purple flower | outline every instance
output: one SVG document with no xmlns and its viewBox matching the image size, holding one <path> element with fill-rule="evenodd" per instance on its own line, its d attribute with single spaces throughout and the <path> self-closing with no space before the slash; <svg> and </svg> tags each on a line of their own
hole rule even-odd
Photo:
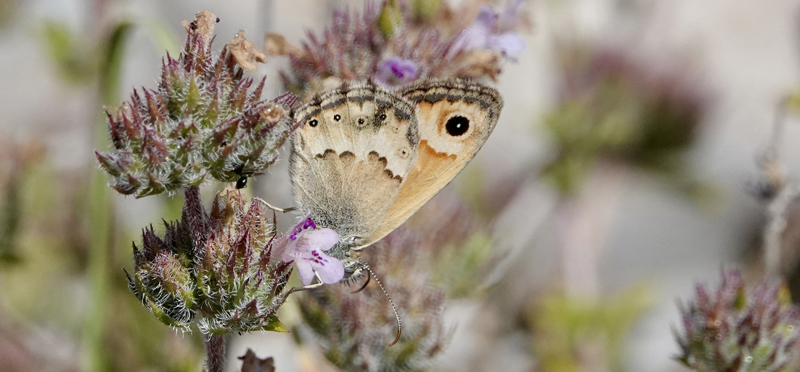
<svg viewBox="0 0 800 372">
<path fill-rule="evenodd" d="M 498 17 L 497 22 L 497 31 L 501 33 L 509 32 L 515 30 L 519 25 L 524 16 L 520 16 L 520 9 L 522 5 L 526 0 L 512 0 L 504 10 Z"/>
<path fill-rule="evenodd" d="M 418 72 L 416 64 L 412 61 L 395 56 L 392 56 L 380 62 L 377 67 L 378 70 L 375 76 L 375 79 L 382 84 L 394 86 L 407 84 L 414 81 L 418 76 Z"/>
<path fill-rule="evenodd" d="M 454 42 L 455 48 L 453 49 L 456 53 L 464 51 L 487 49 L 501 52 L 506 57 L 514 62 L 524 49 L 525 44 L 519 34 L 513 31 L 513 26 L 515 22 L 517 8 L 518 8 L 522 2 L 518 0 L 511 3 L 501 17 L 490 7 L 485 5 L 481 7 L 481 10 L 475 22 L 458 34 Z M 506 32 L 498 34 L 498 30 Z"/>
<path fill-rule="evenodd" d="M 316 272 L 324 284 L 335 284 L 344 277 L 344 265 L 338 260 L 323 253 L 335 245 L 339 239 L 339 235 L 333 230 L 326 228 L 318 229 L 311 217 L 307 216 L 291 230 L 281 237 L 276 246 L 281 255 L 284 262 L 295 262 L 298 274 L 303 285 L 309 285 L 313 282 Z"/>
</svg>

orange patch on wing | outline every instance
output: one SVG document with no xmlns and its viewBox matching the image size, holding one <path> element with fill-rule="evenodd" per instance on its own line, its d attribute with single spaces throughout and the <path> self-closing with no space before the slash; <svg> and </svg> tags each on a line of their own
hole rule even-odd
<svg viewBox="0 0 800 372">
<path fill-rule="evenodd" d="M 420 142 L 418 151 L 426 156 L 429 156 L 433 158 L 440 159 L 445 159 L 452 158 L 454 161 L 457 157 L 457 155 L 444 152 L 438 152 L 428 144 L 428 141 L 423 139 Z"/>
</svg>

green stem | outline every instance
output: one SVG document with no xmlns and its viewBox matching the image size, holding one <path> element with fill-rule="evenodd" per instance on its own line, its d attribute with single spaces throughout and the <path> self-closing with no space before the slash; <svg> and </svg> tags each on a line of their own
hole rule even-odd
<svg viewBox="0 0 800 372">
<path fill-rule="evenodd" d="M 113 212 L 103 175 L 96 171 L 92 178 L 89 203 L 91 230 L 90 251 L 88 262 L 88 275 L 91 293 L 91 304 L 84 335 L 85 349 L 88 356 L 89 366 L 88 371 L 106 371 L 108 365 L 105 356 L 104 338 L 107 321 L 107 308 L 110 289 L 109 282 L 109 266 L 111 234 L 111 218 Z"/>
<path fill-rule="evenodd" d="M 107 332 L 108 307 L 110 303 L 111 284 L 111 250 L 115 247 L 113 232 L 114 210 L 104 173 L 95 170 L 92 175 L 89 190 L 89 205 L 91 233 L 87 271 L 90 285 L 91 296 L 89 313 L 84 331 L 84 348 L 89 365 L 87 371 L 105 371 L 109 369 L 105 339 Z M 130 23 L 122 22 L 115 27 L 103 45 L 102 60 L 98 85 L 99 99 L 106 105 L 119 104 L 119 83 L 124 45 L 131 28 Z M 98 148 L 104 148 L 108 145 L 107 123 L 102 117 L 96 126 L 94 142 Z"/>
</svg>

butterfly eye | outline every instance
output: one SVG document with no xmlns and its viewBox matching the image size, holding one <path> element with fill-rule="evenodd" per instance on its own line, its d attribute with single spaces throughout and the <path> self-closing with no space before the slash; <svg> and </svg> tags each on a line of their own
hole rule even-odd
<svg viewBox="0 0 800 372">
<path fill-rule="evenodd" d="M 314 119 L 309 122 L 309 126 L 314 127 L 316 127 L 318 123 L 319 122 L 315 119 Z"/>
<path fill-rule="evenodd" d="M 381 119 L 379 120 L 385 120 L 387 118 L 386 114 L 381 114 L 379 118 Z"/>
<path fill-rule="evenodd" d="M 335 116 L 334 114 L 334 119 L 335 121 L 339 121 L 341 118 L 342 117 L 338 114 L 336 114 Z"/>
<path fill-rule="evenodd" d="M 462 116 L 454 116 L 447 121 L 446 126 L 447 133 L 453 136 L 460 136 L 467 132 L 469 128 L 469 120 Z"/>
</svg>

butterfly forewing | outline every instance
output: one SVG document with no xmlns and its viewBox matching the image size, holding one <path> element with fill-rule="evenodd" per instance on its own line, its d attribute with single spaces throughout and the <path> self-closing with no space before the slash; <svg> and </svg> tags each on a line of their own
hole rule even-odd
<svg viewBox="0 0 800 372">
<path fill-rule="evenodd" d="M 415 105 L 416 114 L 419 122 L 420 140 L 416 161 L 404 184 L 380 225 L 367 240 L 371 243 L 379 240 L 399 226 L 450 182 L 466 165 L 483 145 L 496 125 L 503 103 L 499 93 L 494 89 L 475 83 L 452 79 L 450 80 L 424 81 L 401 90 L 400 95 Z"/>
<path fill-rule="evenodd" d="M 372 84 L 352 86 L 345 85 L 316 98 L 296 111 L 295 118 L 302 125 L 295 134 L 290 162 L 295 199 L 299 210 L 312 216 L 317 225 L 334 229 L 340 234 L 340 242 L 331 254 L 342 256 L 343 250 L 364 245 L 366 241 L 385 218 L 386 213 L 408 177 L 413 165 L 419 144 L 419 137 L 417 121 L 412 106 L 405 100 Z"/>
</svg>

